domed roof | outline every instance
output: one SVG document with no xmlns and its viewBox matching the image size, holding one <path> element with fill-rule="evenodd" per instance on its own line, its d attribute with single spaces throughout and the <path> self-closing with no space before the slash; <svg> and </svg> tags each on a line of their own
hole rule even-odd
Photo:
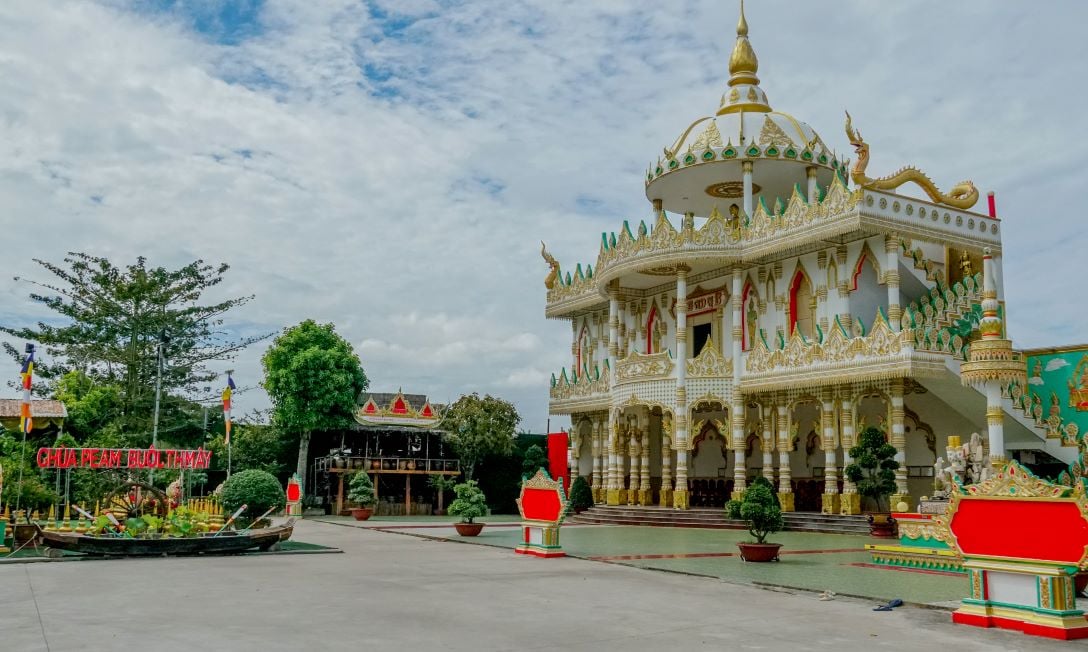
<svg viewBox="0 0 1088 652">
<path fill-rule="evenodd" d="M 813 168 L 818 183 L 827 187 L 836 172 L 845 173 L 845 165 L 824 143 L 812 127 L 788 114 L 772 109 L 766 94 L 759 86 L 757 57 L 749 41 L 742 0 L 736 42 L 729 60 L 729 88 L 722 97 L 716 115 L 699 118 L 686 129 L 646 173 L 647 199 L 660 199 L 666 211 L 708 216 L 716 205 L 723 214 L 731 203 L 741 203 L 743 163 L 753 162 L 753 194 L 772 206 L 778 197 L 787 202 L 796 184 L 805 188 L 808 168 Z"/>
</svg>

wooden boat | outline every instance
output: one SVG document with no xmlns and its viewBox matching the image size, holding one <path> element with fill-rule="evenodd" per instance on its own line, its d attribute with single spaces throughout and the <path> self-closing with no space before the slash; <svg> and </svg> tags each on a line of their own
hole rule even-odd
<svg viewBox="0 0 1088 652">
<path fill-rule="evenodd" d="M 40 536 L 48 548 L 93 555 L 122 556 L 155 556 L 217 554 L 235 554 L 254 549 L 266 551 L 282 541 L 288 540 L 293 533 L 294 519 L 290 519 L 285 524 L 273 527 L 241 531 L 224 531 L 216 535 L 209 533 L 194 537 L 129 538 L 80 534 L 75 533 L 40 530 Z"/>
</svg>

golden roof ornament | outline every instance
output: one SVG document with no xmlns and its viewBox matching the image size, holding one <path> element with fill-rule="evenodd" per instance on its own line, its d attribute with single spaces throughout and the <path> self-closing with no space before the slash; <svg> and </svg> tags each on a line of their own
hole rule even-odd
<svg viewBox="0 0 1088 652">
<path fill-rule="evenodd" d="M 544 282 L 546 289 L 550 290 L 554 288 L 559 274 L 560 266 L 558 262 L 546 249 L 546 244 L 542 241 L 541 255 L 551 268 Z"/>
<path fill-rule="evenodd" d="M 770 112 L 771 108 L 768 104 L 766 95 L 758 86 L 759 80 L 756 74 L 758 70 L 758 59 L 748 38 L 748 26 L 744 13 L 743 0 L 741 0 L 740 15 L 736 31 L 737 38 L 729 59 L 728 67 L 730 75 L 728 85 L 732 88 L 727 98 L 723 98 L 718 115 L 729 113 L 746 111 L 751 112 Z"/>
</svg>

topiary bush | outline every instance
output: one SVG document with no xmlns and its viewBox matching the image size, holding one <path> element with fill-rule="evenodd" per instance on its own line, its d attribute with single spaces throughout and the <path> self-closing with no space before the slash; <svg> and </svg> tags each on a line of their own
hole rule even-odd
<svg viewBox="0 0 1088 652">
<path fill-rule="evenodd" d="M 857 486 L 858 493 L 873 500 L 879 511 L 885 511 L 886 498 L 896 492 L 895 471 L 901 466 L 894 458 L 897 452 L 887 441 L 884 432 L 878 428 L 870 426 L 862 432 L 857 445 L 851 448 L 849 452 L 854 461 L 844 469 L 846 477 Z"/>
<path fill-rule="evenodd" d="M 487 512 L 486 498 L 483 491 L 479 489 L 475 480 L 469 480 L 454 487 L 456 498 L 447 511 L 451 515 L 461 517 L 461 523 L 473 523 L 475 518 L 485 516 Z"/>
<path fill-rule="evenodd" d="M 363 472 L 359 472 L 354 474 L 350 482 L 349 487 L 348 500 L 356 503 L 363 507 L 372 507 L 375 503 L 374 486 L 367 473 Z"/>
<path fill-rule="evenodd" d="M 784 526 L 781 509 L 777 502 L 777 498 L 769 486 L 769 482 L 754 482 L 746 489 L 743 501 L 731 500 L 727 505 L 727 511 L 730 518 L 745 520 L 750 534 L 756 539 L 755 543 L 763 544 L 768 535 L 780 531 Z"/>
<path fill-rule="evenodd" d="M 594 502 L 591 489 L 585 477 L 578 475 L 571 484 L 569 500 L 569 507 L 576 512 L 590 508 L 594 506 Z"/>
<path fill-rule="evenodd" d="M 263 470 L 252 469 L 236 473 L 226 480 L 222 487 L 221 502 L 228 517 L 244 504 L 248 506 L 243 515 L 248 518 L 257 518 L 272 508 L 281 509 L 286 503 L 285 493 L 278 480 L 271 474 Z"/>
<path fill-rule="evenodd" d="M 546 453 L 539 445 L 533 444 L 526 449 L 522 464 L 522 473 L 523 477 L 530 477 L 536 474 L 537 470 L 541 468 L 549 469 L 549 461 Z"/>
</svg>

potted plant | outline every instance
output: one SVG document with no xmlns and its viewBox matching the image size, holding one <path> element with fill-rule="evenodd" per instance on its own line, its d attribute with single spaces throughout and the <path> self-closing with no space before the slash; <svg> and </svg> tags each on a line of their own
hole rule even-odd
<svg viewBox="0 0 1088 652">
<path fill-rule="evenodd" d="M 441 475 L 432 475 L 428 477 L 428 484 L 436 491 L 438 504 L 436 511 L 436 515 L 445 515 L 446 511 L 444 505 L 444 496 L 446 491 L 453 489 L 456 484 L 455 478 Z"/>
<path fill-rule="evenodd" d="M 351 510 L 352 516 L 358 521 L 365 521 L 373 515 L 373 507 L 376 502 L 374 488 L 368 474 L 364 472 L 358 472 L 353 475 L 349 485 L 348 500 L 359 505 Z"/>
<path fill-rule="evenodd" d="M 466 482 L 458 484 L 454 487 L 456 498 L 449 508 L 448 514 L 461 517 L 461 521 L 454 524 L 459 535 L 466 536 L 477 536 L 483 528 L 484 524 L 474 522 L 474 519 L 486 515 L 487 511 L 486 499 L 484 493 L 479 488 L 475 480 L 467 480 Z"/>
<path fill-rule="evenodd" d="M 569 507 L 576 514 L 594 506 L 591 488 L 585 478 L 579 475 L 573 481 L 570 488 Z"/>
<path fill-rule="evenodd" d="M 742 560 L 757 562 L 778 561 L 778 554 L 781 544 L 766 543 L 766 537 L 770 534 L 780 531 L 784 525 L 782 513 L 772 486 L 765 478 L 759 477 L 747 489 L 742 500 L 731 500 L 727 505 L 727 511 L 730 518 L 743 520 L 756 542 L 738 542 Z"/>
<path fill-rule="evenodd" d="M 870 426 L 862 432 L 857 445 L 850 449 L 850 454 L 854 461 L 845 468 L 846 477 L 857 486 L 858 493 L 871 499 L 876 504 L 876 512 L 869 515 L 870 531 L 873 536 L 884 537 L 895 537 L 895 521 L 885 507 L 889 496 L 896 491 L 895 472 L 899 467 L 899 463 L 895 460 L 896 449 L 887 442 L 884 432 L 878 428 Z"/>
</svg>

